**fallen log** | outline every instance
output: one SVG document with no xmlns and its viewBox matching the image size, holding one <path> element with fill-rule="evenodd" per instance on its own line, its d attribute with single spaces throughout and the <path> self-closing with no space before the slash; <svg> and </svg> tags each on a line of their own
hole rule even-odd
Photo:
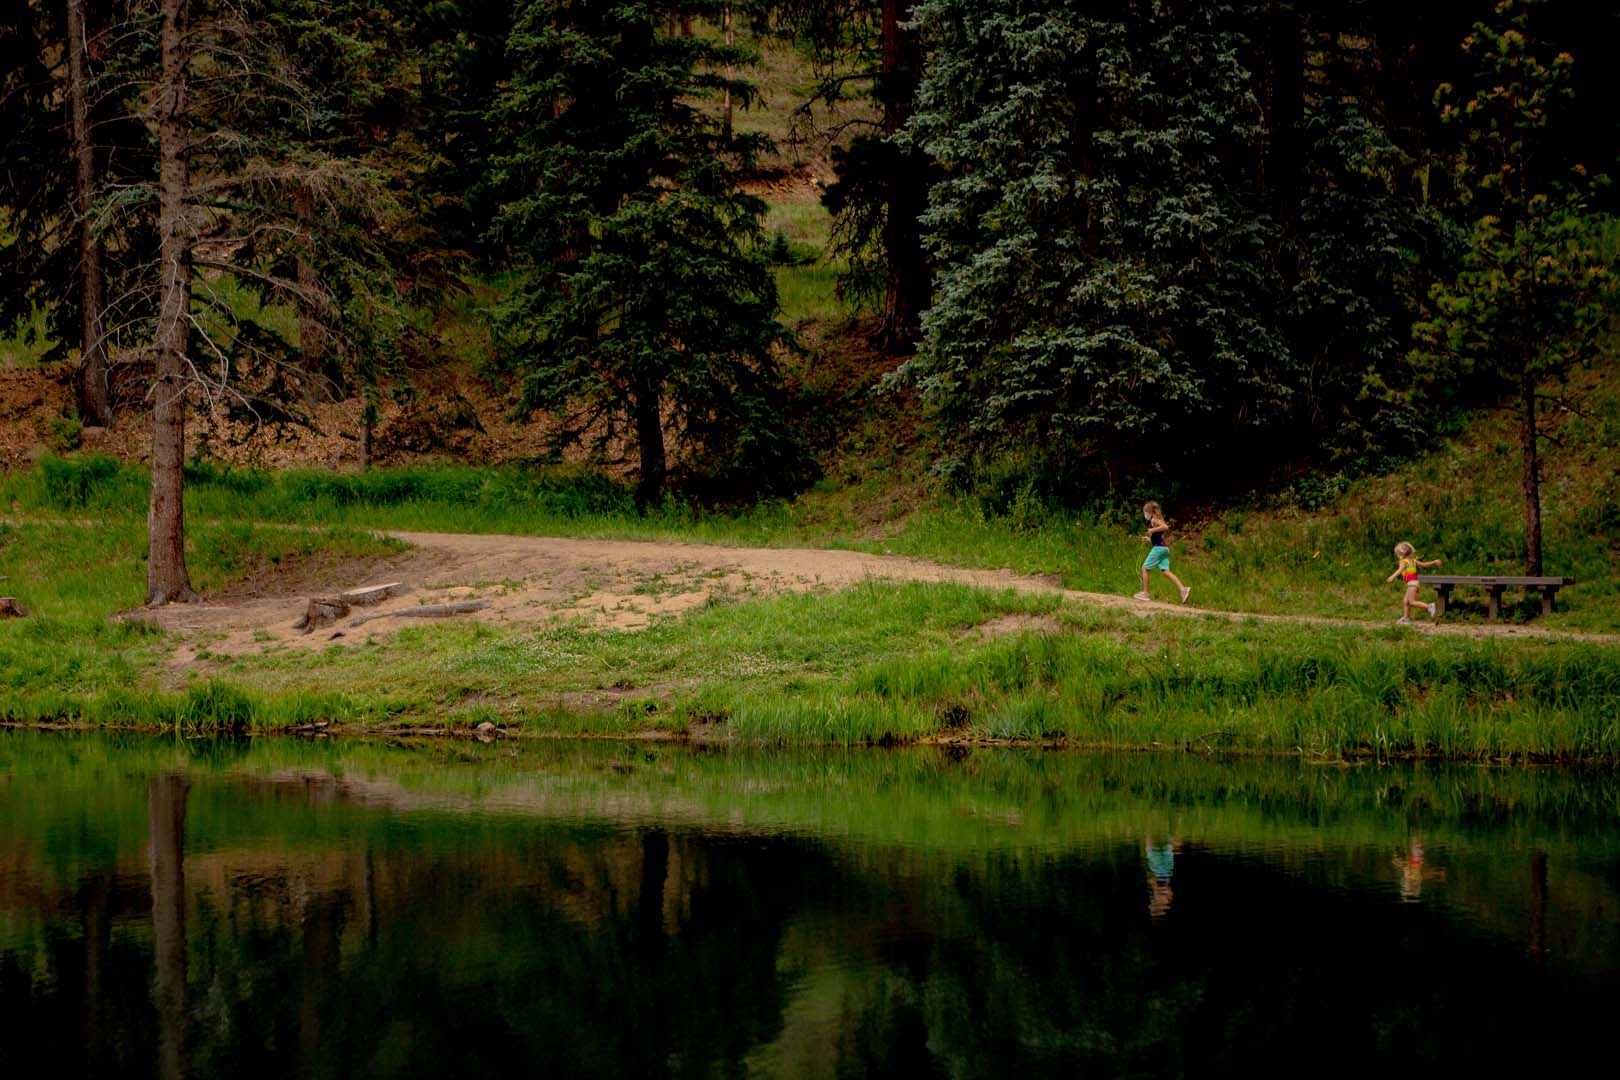
<svg viewBox="0 0 1620 1080">
<path fill-rule="evenodd" d="M 450 603 L 423 605 L 361 615 L 351 620 L 348 625 L 354 627 L 371 620 L 392 617 L 437 618 L 476 611 L 488 606 L 486 601 L 464 601 Z"/>
<path fill-rule="evenodd" d="M 18 603 L 15 597 L 0 597 L 0 617 L 25 617 L 27 613 Z"/>
<path fill-rule="evenodd" d="M 353 607 L 373 606 L 403 594 L 408 588 L 404 582 L 393 582 L 385 584 L 362 587 L 345 591 L 340 598 Z"/>
</svg>

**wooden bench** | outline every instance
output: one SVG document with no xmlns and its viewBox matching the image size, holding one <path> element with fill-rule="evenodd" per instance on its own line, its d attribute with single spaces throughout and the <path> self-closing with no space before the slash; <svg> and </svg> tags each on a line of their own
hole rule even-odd
<svg viewBox="0 0 1620 1080">
<path fill-rule="evenodd" d="M 1437 589 L 1436 614 L 1443 614 L 1447 607 L 1452 589 L 1458 585 L 1479 586 L 1488 590 L 1488 619 L 1493 622 L 1499 613 L 1502 591 L 1508 587 L 1522 587 L 1528 590 L 1541 590 L 1542 614 L 1549 614 L 1555 610 L 1555 595 L 1561 587 L 1575 583 L 1575 579 L 1570 577 L 1516 576 L 1473 576 L 1420 574 L 1419 579 L 1420 584 L 1432 585 Z"/>
</svg>

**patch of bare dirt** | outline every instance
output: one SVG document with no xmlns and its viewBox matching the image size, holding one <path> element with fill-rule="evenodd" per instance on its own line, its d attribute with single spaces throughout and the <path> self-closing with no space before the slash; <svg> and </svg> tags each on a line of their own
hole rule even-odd
<svg viewBox="0 0 1620 1080">
<path fill-rule="evenodd" d="M 1026 632 L 1044 634 L 1059 633 L 1062 627 L 1055 616 L 1014 613 L 998 617 L 970 629 L 963 636 L 970 639 L 990 640 Z"/>
</svg>

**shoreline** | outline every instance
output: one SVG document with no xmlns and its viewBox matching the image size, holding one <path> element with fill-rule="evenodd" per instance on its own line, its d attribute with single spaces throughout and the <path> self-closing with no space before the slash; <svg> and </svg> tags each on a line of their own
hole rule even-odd
<svg viewBox="0 0 1620 1080">
<path fill-rule="evenodd" d="M 179 731 L 170 726 L 0 719 L 0 730 L 86 735 L 115 734 L 156 738 L 168 735 L 195 741 L 231 738 L 319 741 L 414 740 L 445 743 L 656 743 L 712 750 L 814 750 L 843 749 L 870 753 L 933 747 L 944 751 L 1015 750 L 1049 753 L 1198 756 L 1207 759 L 1292 759 L 1320 767 L 1345 768 L 1418 763 L 1511 769 L 1620 770 L 1620 755 L 1581 755 L 1563 751 L 1505 754 L 1447 754 L 1434 750 L 1347 748 L 1331 753 L 1237 745 L 1215 746 L 1157 741 L 1146 743 L 1092 742 L 1064 738 L 1024 739 L 942 733 L 906 739 L 886 738 L 856 742 L 796 740 L 757 740 L 666 729 L 543 731 L 516 725 L 481 731 L 476 727 L 455 725 L 376 727 L 322 724 L 240 730 L 222 728 Z"/>
</svg>

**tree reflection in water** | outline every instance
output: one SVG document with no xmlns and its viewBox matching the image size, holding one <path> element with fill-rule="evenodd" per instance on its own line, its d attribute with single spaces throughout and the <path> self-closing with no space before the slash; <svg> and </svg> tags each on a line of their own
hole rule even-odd
<svg viewBox="0 0 1620 1080">
<path fill-rule="evenodd" d="M 1250 1071 L 1256 1061 L 1309 1059 L 1332 1031 L 1333 1069 L 1494 1067 L 1514 1053 L 1477 1034 L 1533 1024 L 1598 1024 L 1615 1001 L 1617 841 L 1599 809 L 1584 816 L 1576 777 L 1542 796 L 1512 779 L 1392 774 L 1329 782 L 1274 763 L 1121 763 L 1059 756 L 669 755 L 638 772 L 582 751 L 502 773 L 480 765 L 423 773 L 409 756 L 312 762 L 257 748 L 225 763 L 119 758 L 11 763 L 0 796 L 0 1065 L 23 1064 L 27 1048 L 56 1047 L 55 1073 L 213 1077 L 486 1075 L 514 1069 L 582 1076 L 752 1074 L 798 1076 Z M 1399 902 L 1416 849 L 1421 905 Z"/>
</svg>

